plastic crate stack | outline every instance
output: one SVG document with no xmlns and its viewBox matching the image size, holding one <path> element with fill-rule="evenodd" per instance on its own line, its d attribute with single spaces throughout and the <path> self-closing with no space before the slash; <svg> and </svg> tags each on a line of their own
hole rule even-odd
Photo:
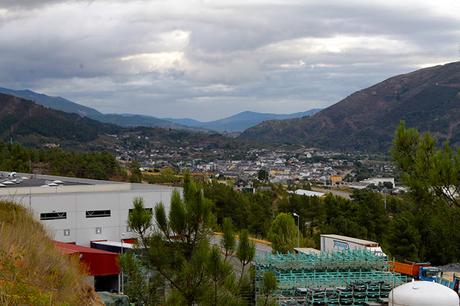
<svg viewBox="0 0 460 306">
<path fill-rule="evenodd" d="M 377 256 L 366 250 L 350 250 L 341 252 L 322 252 L 318 254 L 296 254 L 292 253 L 286 254 L 267 254 L 261 257 L 257 257 L 255 262 L 256 274 L 256 293 L 259 290 L 264 272 L 269 271 L 274 273 L 278 282 L 278 289 L 276 293 L 280 300 L 288 301 L 279 304 L 293 303 L 309 305 L 357 305 L 371 301 L 376 301 L 392 288 L 406 282 L 407 278 L 389 271 L 388 263 L 386 258 Z M 347 301 L 347 293 L 351 295 Z"/>
<path fill-rule="evenodd" d="M 263 256 L 256 258 L 256 266 L 261 269 L 277 270 L 281 271 L 286 270 L 314 271 L 333 270 L 384 270 L 384 269 L 388 270 L 388 261 L 383 257 L 375 256 L 372 252 L 365 250 L 349 250 L 351 251 L 335 252 L 322 252 L 318 254 L 296 254 L 292 253 L 284 254 L 266 254 Z"/>
<path fill-rule="evenodd" d="M 308 289 L 306 294 L 305 305 L 327 305 L 331 306 L 348 305 L 363 305 L 368 302 L 380 302 L 387 298 L 391 289 L 391 285 L 381 282 L 367 282 L 362 283 L 357 283 L 351 284 L 346 287 L 333 288 L 321 289 L 323 288 Z"/>
</svg>

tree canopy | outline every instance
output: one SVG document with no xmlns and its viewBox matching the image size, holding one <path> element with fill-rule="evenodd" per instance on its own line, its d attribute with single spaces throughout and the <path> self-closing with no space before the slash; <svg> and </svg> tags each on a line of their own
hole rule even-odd
<svg viewBox="0 0 460 306">
<path fill-rule="evenodd" d="M 281 213 L 274 219 L 269 235 L 270 240 L 272 243 L 272 247 L 274 252 L 284 253 L 288 253 L 289 251 L 293 251 L 294 247 L 295 247 L 298 233 L 298 229 L 295 224 L 294 218 L 289 214 L 285 213 Z"/>
<path fill-rule="evenodd" d="M 131 259 L 126 254 L 121 262 L 124 269 L 133 276 L 133 282 L 139 281 L 138 271 L 149 271 L 148 275 L 156 275 L 158 278 L 144 278 L 144 284 L 130 284 L 128 280 L 128 286 L 136 285 L 140 288 L 145 288 L 133 293 L 136 300 L 142 300 L 141 294 L 151 293 L 152 284 L 158 286 L 157 280 L 161 279 L 168 292 L 166 296 L 166 305 L 241 305 L 241 299 L 238 293 L 239 289 L 233 269 L 221 254 L 221 249 L 216 245 L 211 247 L 209 243 L 215 219 L 211 211 L 212 205 L 211 201 L 205 197 L 201 188 L 186 173 L 184 179 L 183 196 L 177 191 L 173 191 L 169 213 L 166 212 L 165 206 L 161 203 L 156 204 L 153 214 L 145 208 L 142 200 L 136 198 L 133 203 L 134 207 L 129 217 L 129 225 L 138 235 L 140 240 L 138 254 L 141 264 L 136 267 L 136 261 Z M 235 246 L 231 241 L 223 245 L 229 250 Z M 154 296 L 148 299 L 154 305 L 159 299 Z M 245 266 L 253 259 L 245 257 Z"/>
<path fill-rule="evenodd" d="M 96 179 L 107 179 L 123 176 L 120 166 L 114 156 L 107 152 L 77 152 L 65 151 L 59 148 L 49 149 L 35 149 L 27 148 L 17 143 L 9 144 L 0 141 L 0 169 L 7 171 L 25 172 L 29 173 L 36 170 L 45 173 L 54 175 L 78 177 Z"/>
<path fill-rule="evenodd" d="M 414 128 L 406 128 L 405 123 L 402 121 L 397 129 L 393 143 L 393 147 L 391 152 L 395 162 L 401 172 L 401 178 L 406 185 L 411 189 L 413 195 L 420 201 L 425 202 L 442 201 L 449 205 L 453 206 L 460 207 L 459 195 L 460 189 L 460 148 L 453 149 L 447 141 L 441 148 L 436 148 L 436 141 L 430 134 L 426 133 L 422 136 Z"/>
<path fill-rule="evenodd" d="M 406 127 L 402 121 L 396 131 L 391 153 L 397 166 L 401 172 L 401 180 L 409 187 L 409 196 L 405 198 L 408 209 L 395 217 L 388 232 L 387 239 L 388 247 L 395 256 L 400 258 L 428 260 L 434 263 L 458 262 L 459 258 L 460 235 L 454 229 L 459 226 L 460 204 L 459 198 L 460 184 L 460 149 L 451 147 L 448 142 L 439 147 L 436 140 L 428 133 L 421 135 L 416 129 Z"/>
</svg>

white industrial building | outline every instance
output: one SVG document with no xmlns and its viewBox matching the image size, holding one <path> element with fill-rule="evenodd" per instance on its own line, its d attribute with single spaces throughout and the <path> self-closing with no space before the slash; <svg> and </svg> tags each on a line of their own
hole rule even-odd
<svg viewBox="0 0 460 306">
<path fill-rule="evenodd" d="M 363 183 L 367 185 L 371 185 L 372 184 L 376 186 L 383 185 L 384 183 L 388 183 L 392 185 L 392 188 L 396 187 L 395 186 L 395 182 L 394 178 L 386 177 L 376 177 L 374 178 L 370 178 L 360 181 L 360 183 Z"/>
<path fill-rule="evenodd" d="M 325 193 L 319 192 L 308 190 L 300 189 L 296 189 L 294 193 L 298 195 L 309 196 L 307 197 L 312 197 L 316 196 L 317 197 L 321 197 L 325 195 Z"/>
<path fill-rule="evenodd" d="M 134 238 L 134 233 L 130 231 L 127 222 L 129 210 L 133 207 L 133 199 L 137 197 L 143 198 L 145 207 L 153 210 L 156 204 L 161 202 L 165 205 L 166 211 L 169 211 L 170 199 L 174 188 L 158 185 L 134 184 L 62 177 L 22 174 L 16 174 L 14 179 L 6 173 L 1 173 L 3 178 L 0 178 L 0 183 L 7 182 L 0 189 L 0 199 L 14 201 L 20 203 L 31 210 L 34 216 L 46 226 L 52 239 L 63 242 L 71 242 L 83 246 L 90 246 L 91 241 L 98 241 L 102 240 L 117 241 L 124 239 Z M 11 181 L 15 184 L 7 183 Z"/>
</svg>

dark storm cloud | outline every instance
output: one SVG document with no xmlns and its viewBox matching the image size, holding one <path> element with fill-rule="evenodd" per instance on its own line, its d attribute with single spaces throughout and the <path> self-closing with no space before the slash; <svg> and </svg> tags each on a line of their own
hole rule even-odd
<svg viewBox="0 0 460 306">
<path fill-rule="evenodd" d="M 355 1 L 293 1 L 289 0 L 215 1 L 135 1 L 31 1 L 0 1 L 0 86 L 19 88 L 26 87 L 73 99 L 78 102 L 112 112 L 135 112 L 160 116 L 194 116 L 202 118 L 216 118 L 247 109 L 269 112 L 291 112 L 326 106 L 357 90 L 398 73 L 406 72 L 428 65 L 456 60 L 458 56 L 460 20 L 460 8 L 456 1 L 444 0 L 438 2 L 409 0 L 404 2 L 394 0 L 369 2 Z"/>
</svg>

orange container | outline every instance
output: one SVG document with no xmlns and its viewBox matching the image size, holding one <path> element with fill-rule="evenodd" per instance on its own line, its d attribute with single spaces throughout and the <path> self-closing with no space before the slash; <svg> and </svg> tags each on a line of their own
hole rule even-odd
<svg viewBox="0 0 460 306">
<path fill-rule="evenodd" d="M 391 262 L 390 265 L 391 270 L 397 273 L 398 273 L 414 277 L 418 277 L 420 267 L 430 266 L 430 264 L 428 263 L 409 263 Z"/>
</svg>

